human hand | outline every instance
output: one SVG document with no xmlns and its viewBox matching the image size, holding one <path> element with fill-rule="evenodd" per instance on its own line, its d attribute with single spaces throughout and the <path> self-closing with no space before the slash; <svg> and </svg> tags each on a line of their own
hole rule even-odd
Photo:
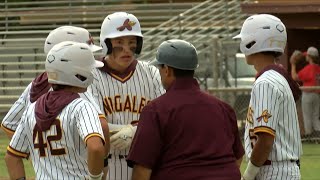
<svg viewBox="0 0 320 180">
<path fill-rule="evenodd" d="M 290 59 L 290 63 L 294 65 L 298 63 L 301 58 L 302 60 L 303 54 L 300 52 L 302 51 L 296 50 L 295 50 L 291 56 Z"/>
<path fill-rule="evenodd" d="M 113 148 L 118 150 L 122 150 L 128 148 L 131 144 L 132 140 L 136 130 L 131 124 L 128 124 L 128 125 L 120 129 L 119 132 L 118 132 L 110 137 L 110 143 Z"/>
</svg>

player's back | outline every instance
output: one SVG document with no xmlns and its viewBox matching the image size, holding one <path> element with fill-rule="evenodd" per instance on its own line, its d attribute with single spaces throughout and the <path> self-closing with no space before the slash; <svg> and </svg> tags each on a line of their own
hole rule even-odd
<svg viewBox="0 0 320 180">
<path fill-rule="evenodd" d="M 151 102 L 149 108 L 153 109 L 159 118 L 157 122 L 161 128 L 161 142 L 164 150 L 159 161 L 159 169 L 155 170 L 154 179 L 211 179 L 214 177 L 218 177 L 226 179 L 235 179 L 240 178 L 240 172 L 235 162 L 236 158 L 233 150 L 236 139 L 235 131 L 236 121 L 234 111 L 225 103 L 203 92 L 195 84 L 195 80 L 183 80 L 179 80 L 167 90 L 167 93 Z"/>
<path fill-rule="evenodd" d="M 85 139 L 89 136 L 85 131 L 87 125 L 83 118 L 86 117 L 89 111 L 94 112 L 95 110 L 93 106 L 88 102 L 78 97 L 65 107 L 58 116 L 52 123 L 49 130 L 42 132 L 36 124 L 35 109 L 35 103 L 31 104 L 26 110 L 25 119 L 22 120 L 27 121 L 27 123 L 25 131 L 33 133 L 28 133 L 29 147 L 31 159 L 38 179 L 84 179 L 87 175 L 88 169 L 87 161 L 87 155 L 85 143 Z M 91 119 L 85 119 L 89 123 Z M 98 118 L 98 113 L 96 113 L 96 118 Z M 78 119 L 82 117 L 82 121 Z M 92 124 L 88 124 L 90 127 Z"/>
<path fill-rule="evenodd" d="M 270 70 L 263 73 L 256 81 L 253 86 L 253 89 L 255 89 L 255 93 L 260 93 L 260 97 L 265 97 L 262 99 L 256 99 L 260 102 L 254 102 L 257 103 L 263 103 L 270 112 L 270 108 L 273 108 L 277 110 L 271 110 L 271 112 L 278 112 L 275 114 L 271 114 L 270 121 L 270 126 L 274 128 L 276 134 L 275 137 L 275 142 L 273 146 L 274 147 L 269 155 L 268 159 L 274 161 L 278 161 L 294 159 L 298 159 L 302 153 L 302 148 L 300 136 L 300 132 L 298 119 L 295 100 L 292 91 L 286 78 L 279 73 L 274 70 Z M 271 104 L 273 102 L 277 102 L 275 106 Z"/>
<path fill-rule="evenodd" d="M 32 97 L 31 92 L 32 87 L 35 93 L 32 94 L 37 94 L 38 97 L 36 99 L 45 93 L 52 91 L 51 85 L 49 85 L 50 88 L 39 90 L 34 90 L 40 88 L 33 88 L 33 84 L 31 81 L 19 98 L 13 105 L 8 112 L 4 118 L 1 123 L 3 129 L 9 134 L 13 134 L 17 128 L 20 123 L 22 115 L 29 105 L 32 103 L 31 98 Z M 92 96 L 89 92 L 82 92 L 84 93 L 79 93 L 80 97 L 87 100 L 94 105 L 99 114 L 102 114 L 98 106 L 95 102 Z"/>
</svg>

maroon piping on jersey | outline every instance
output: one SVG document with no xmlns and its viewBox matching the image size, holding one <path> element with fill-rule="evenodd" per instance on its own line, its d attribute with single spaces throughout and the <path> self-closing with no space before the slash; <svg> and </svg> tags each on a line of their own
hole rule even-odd
<svg viewBox="0 0 320 180">
<path fill-rule="evenodd" d="M 261 70 L 263 71 L 261 71 L 256 75 L 256 79 L 260 76 L 265 72 L 269 70 L 273 70 L 281 74 L 287 81 L 293 94 L 295 101 L 299 100 L 299 97 L 300 99 L 302 93 L 297 82 L 295 82 L 285 69 L 279 66 L 280 65 L 273 65 L 275 64 L 267 66 L 266 67 Z"/>
<path fill-rule="evenodd" d="M 45 131 L 48 130 L 54 121 L 64 108 L 66 106 L 75 99 L 80 97 L 78 93 L 71 92 L 60 90 L 58 91 L 51 91 L 47 93 L 42 96 L 36 101 L 35 108 L 36 125 L 38 126 L 41 131 Z"/>
<path fill-rule="evenodd" d="M 112 67 L 109 67 L 105 59 L 102 59 L 102 61 L 104 64 L 104 66 L 100 68 L 98 68 L 102 71 L 112 75 L 113 74 L 119 76 L 121 78 L 126 78 L 130 73 L 130 72 L 134 71 L 138 62 L 137 60 L 134 60 L 125 71 L 126 72 L 120 73 L 120 72 L 113 69 L 110 68 Z"/>
<path fill-rule="evenodd" d="M 48 83 L 48 80 L 47 73 L 45 72 L 36 77 L 32 82 L 31 90 L 30 91 L 30 99 L 31 103 L 35 102 L 39 97 L 48 92 L 51 87 L 51 84 Z"/>
</svg>

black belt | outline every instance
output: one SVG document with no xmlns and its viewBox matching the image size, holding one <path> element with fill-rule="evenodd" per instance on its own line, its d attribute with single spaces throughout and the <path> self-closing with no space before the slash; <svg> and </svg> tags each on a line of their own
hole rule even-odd
<svg viewBox="0 0 320 180">
<path fill-rule="evenodd" d="M 299 159 L 297 160 L 290 160 L 290 162 L 295 162 L 299 168 L 300 170 L 300 160 Z M 267 165 L 271 165 L 272 164 L 270 160 L 266 160 L 263 165 L 263 166 Z"/>
<path fill-rule="evenodd" d="M 127 157 L 127 155 L 118 155 L 119 159 L 126 159 Z M 112 158 L 112 154 L 109 154 L 108 159 L 111 159 Z"/>
</svg>

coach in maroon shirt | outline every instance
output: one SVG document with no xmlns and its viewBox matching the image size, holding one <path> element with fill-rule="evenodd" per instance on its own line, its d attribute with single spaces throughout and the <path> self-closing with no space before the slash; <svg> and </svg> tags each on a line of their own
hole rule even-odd
<svg viewBox="0 0 320 180">
<path fill-rule="evenodd" d="M 182 40 L 169 40 L 164 42 L 159 46 L 157 55 L 155 60 L 151 63 L 159 67 L 162 83 L 167 92 L 163 95 L 149 103 L 143 110 L 141 114 L 139 124 L 127 160 L 129 166 L 133 168 L 132 180 L 136 180 L 205 180 L 239 180 L 241 177 L 239 169 L 244 151 L 239 137 L 235 113 L 233 109 L 225 103 L 201 91 L 197 82 L 193 77 L 194 71 L 198 65 L 197 53 L 195 47 L 191 44 Z"/>
</svg>

